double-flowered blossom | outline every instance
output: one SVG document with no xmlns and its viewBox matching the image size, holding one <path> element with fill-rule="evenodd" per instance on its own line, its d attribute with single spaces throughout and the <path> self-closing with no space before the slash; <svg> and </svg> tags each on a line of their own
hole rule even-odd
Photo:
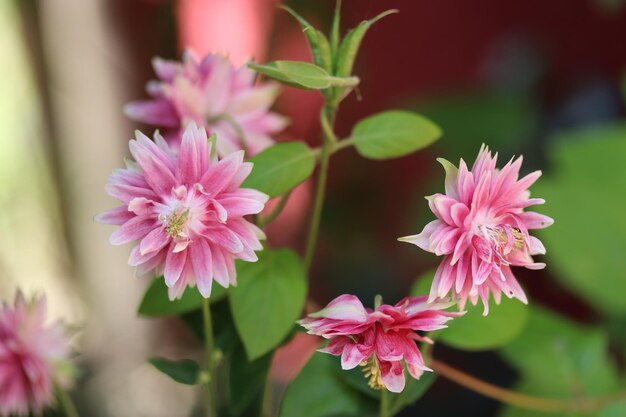
<svg viewBox="0 0 626 417">
<path fill-rule="evenodd" d="M 55 400 L 54 391 L 55 385 L 65 389 L 70 387 L 72 382 L 71 367 L 69 360 L 70 350 L 63 325 L 59 322 L 49 324 L 46 319 L 46 300 L 42 297 L 27 301 L 21 292 L 17 292 L 14 305 L 4 304 L 0 311 L 0 416 L 26 416 L 30 413 L 39 414 Z"/>
<path fill-rule="evenodd" d="M 154 142 L 140 132 L 136 132 L 136 140 L 130 140 L 130 150 L 135 161 L 128 161 L 127 168 L 116 170 L 110 177 L 106 189 L 109 194 L 122 202 L 122 206 L 100 214 L 96 218 L 100 223 L 121 225 L 110 237 L 110 242 L 116 245 L 137 242 L 131 252 L 129 264 L 136 267 L 139 276 L 154 270 L 158 274 L 163 273 L 170 299 L 180 298 L 187 286 L 197 286 L 204 298 L 210 296 L 213 279 L 225 287 L 236 284 L 235 259 L 254 262 L 258 259 L 254 251 L 263 249 L 259 239 L 265 239 L 264 233 L 244 217 L 262 212 L 268 196 L 256 190 L 241 188 L 241 184 L 251 171 L 253 164 L 243 161 L 243 151 L 237 151 L 220 160 L 211 154 L 211 145 L 204 130 L 191 123 L 184 132 L 179 150 L 175 152 L 157 132 Z"/>
<path fill-rule="evenodd" d="M 527 304 L 527 297 L 511 271 L 511 266 L 520 266 L 532 269 L 542 269 L 546 264 L 534 262 L 532 255 L 545 254 L 545 248 L 538 238 L 529 235 L 529 230 L 545 228 L 554 223 L 550 217 L 533 212 L 524 211 L 526 207 L 544 203 L 543 199 L 531 198 L 528 189 L 542 174 L 538 170 L 518 179 L 523 157 L 512 159 L 501 169 L 496 168 L 497 154 L 493 155 L 483 144 L 471 171 L 462 159 L 458 168 L 445 160 L 439 159 L 446 171 L 445 194 L 437 194 L 427 197 L 430 207 L 437 219 L 427 224 L 420 234 L 399 239 L 416 245 L 425 250 L 445 257 L 437 270 L 431 289 L 429 300 L 445 297 L 450 291 L 462 310 L 468 298 L 474 305 L 481 298 L 484 305 L 484 315 L 488 314 L 489 297 L 491 293 L 496 303 L 500 302 L 502 292 L 509 298 L 514 297 Z"/>
<path fill-rule="evenodd" d="M 418 331 L 428 332 L 444 328 L 447 321 L 461 314 L 443 311 L 454 304 L 443 301 L 428 304 L 425 297 L 407 297 L 393 306 L 384 304 L 379 306 L 374 310 L 365 308 L 356 296 L 346 294 L 338 297 L 332 301 L 322 310 L 299 321 L 299 324 L 306 328 L 309 334 L 318 335 L 330 340 L 327 346 L 319 351 L 337 356 L 341 355 L 341 367 L 346 370 L 352 369 L 359 365 L 363 365 L 371 387 L 377 389 L 385 388 L 392 392 L 401 392 L 405 385 L 403 360 L 412 378 L 419 379 L 424 371 L 431 371 L 426 365 L 415 341 L 433 342 L 415 332 Z"/>
<path fill-rule="evenodd" d="M 218 136 L 217 150 L 220 156 L 225 156 L 237 150 L 246 149 L 252 156 L 274 143 L 272 135 L 282 130 L 286 124 L 286 118 L 269 111 L 278 93 L 278 86 L 273 83 L 255 84 L 255 73 L 246 67 L 235 68 L 224 55 L 210 54 L 200 60 L 187 50 L 183 55 L 182 62 L 170 61 L 157 58 L 153 59 L 153 67 L 159 80 L 150 81 L 147 86 L 147 91 L 153 99 L 133 102 L 127 105 L 125 112 L 132 119 L 164 129 L 166 137 L 180 138 L 187 124 L 192 121 Z"/>
</svg>

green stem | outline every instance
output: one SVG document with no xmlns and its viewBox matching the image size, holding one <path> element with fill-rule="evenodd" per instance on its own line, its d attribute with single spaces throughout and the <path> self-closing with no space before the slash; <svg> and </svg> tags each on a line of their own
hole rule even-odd
<svg viewBox="0 0 626 417">
<path fill-rule="evenodd" d="M 432 358 L 432 352 L 425 356 L 427 365 L 437 374 L 457 384 L 477 393 L 505 404 L 528 410 L 552 413 L 593 413 L 613 403 L 626 401 L 626 392 L 619 392 L 599 397 L 581 397 L 569 399 L 549 398 L 524 394 L 506 389 L 487 382 L 475 377 L 437 360 Z"/>
<path fill-rule="evenodd" d="M 73 402 L 71 398 L 67 392 L 60 387 L 56 385 L 56 395 L 61 408 L 66 417 L 78 417 L 79 415 Z"/>
<path fill-rule="evenodd" d="M 209 417 L 217 417 L 216 394 L 216 384 L 215 364 L 214 347 L 212 323 L 209 299 L 203 298 L 202 301 L 203 319 L 204 323 L 205 345 L 207 358 L 207 371 L 209 375 L 209 381 L 207 387 L 207 402 Z"/>
<path fill-rule="evenodd" d="M 262 228 L 266 226 L 276 219 L 280 214 L 284 208 L 291 194 L 291 191 L 286 194 L 282 196 L 278 203 L 275 207 L 266 217 L 262 218 L 255 223 Z"/>
<path fill-rule="evenodd" d="M 317 241 L 327 178 L 331 151 L 333 144 L 333 140 L 337 141 L 332 130 L 332 125 L 334 120 L 335 110 L 329 110 L 325 105 L 320 114 L 323 133 L 323 141 L 321 150 L 319 175 L 314 200 L 313 211 L 311 217 L 307 238 L 304 261 L 305 271 L 308 273 L 311 267 Z"/>
<path fill-rule="evenodd" d="M 383 388 L 381 391 L 380 404 L 380 412 L 379 416 L 382 417 L 391 417 L 389 414 L 389 394 L 387 390 L 388 389 Z"/>
<path fill-rule="evenodd" d="M 335 144 L 332 151 L 333 154 L 341 150 L 354 145 L 355 142 L 353 138 L 349 138 L 336 142 Z"/>
</svg>

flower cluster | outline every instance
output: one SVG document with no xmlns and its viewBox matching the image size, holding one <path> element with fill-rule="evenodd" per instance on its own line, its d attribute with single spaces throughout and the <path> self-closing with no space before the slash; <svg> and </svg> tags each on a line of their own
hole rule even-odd
<svg viewBox="0 0 626 417">
<path fill-rule="evenodd" d="M 371 387 L 377 389 L 385 388 L 393 392 L 401 392 L 405 385 L 403 360 L 412 378 L 419 379 L 424 371 L 429 371 L 415 341 L 431 342 L 428 338 L 418 335 L 416 331 L 428 332 L 448 327 L 444 324 L 452 318 L 461 314 L 442 311 L 454 304 L 443 301 L 428 304 L 425 297 L 407 297 L 393 306 L 384 304 L 379 306 L 374 310 L 365 308 L 356 296 L 350 295 L 342 295 L 329 303 L 324 309 L 298 322 L 312 334 L 330 339 L 329 345 L 319 351 L 341 356 L 341 367 L 346 370 L 355 368 L 358 364 L 364 366 Z"/>
<path fill-rule="evenodd" d="M 218 136 L 217 151 L 220 156 L 225 156 L 237 150 L 244 149 L 252 156 L 274 143 L 271 135 L 281 131 L 286 125 L 286 118 L 268 110 L 275 100 L 279 86 L 270 82 L 255 87 L 255 73 L 246 67 L 234 68 L 225 56 L 217 54 L 209 54 L 200 61 L 188 50 L 183 54 L 182 63 L 155 58 L 153 62 L 154 71 L 160 80 L 147 83 L 147 91 L 153 99 L 133 102 L 126 106 L 125 112 L 132 119 L 165 129 L 165 135 L 173 145 L 177 146 L 187 124 L 192 121 Z"/>
<path fill-rule="evenodd" d="M 484 315 L 488 314 L 490 292 L 498 304 L 503 293 L 510 298 L 514 297 L 527 304 L 527 299 L 524 292 L 511 271 L 511 266 L 520 266 L 532 269 L 543 269 L 546 264 L 534 262 L 532 255 L 545 254 L 545 248 L 539 239 L 529 235 L 529 230 L 545 228 L 554 223 L 551 218 L 537 213 L 524 211 L 526 207 L 544 203 L 543 199 L 530 197 L 528 189 L 542 174 L 538 170 L 518 179 L 523 157 L 510 161 L 500 170 L 496 168 L 497 154 L 493 155 L 484 144 L 471 170 L 462 159 L 458 168 L 445 160 L 439 159 L 446 171 L 445 194 L 437 194 L 427 197 L 430 207 L 437 219 L 427 224 L 421 233 L 401 239 L 444 258 L 436 272 L 429 297 L 430 301 L 446 296 L 450 291 L 462 310 L 468 298 L 474 304 L 481 298 L 484 305 Z"/>
<path fill-rule="evenodd" d="M 0 416 L 6 417 L 10 415 L 26 416 L 30 413 L 38 414 L 54 401 L 54 387 L 68 388 L 71 383 L 71 366 L 68 360 L 70 349 L 65 336 L 65 330 L 61 323 L 46 324 L 46 300 L 42 297 L 27 301 L 19 291 L 13 305 L 4 304 L 0 311 Z"/>
<path fill-rule="evenodd" d="M 136 140 L 130 140 L 130 151 L 135 160 L 129 162 L 127 168 L 116 170 L 110 177 L 106 189 L 109 194 L 121 201 L 124 205 L 96 216 L 99 222 L 121 226 L 111 235 L 110 242 L 117 245 L 138 241 L 131 252 L 129 264 L 136 267 L 140 275 L 153 271 L 163 274 L 168 287 L 170 299 L 180 298 L 186 287 L 197 285 L 200 292 L 206 299 L 210 296 L 213 279 L 225 288 L 236 283 L 234 260 L 257 261 L 255 251 L 263 249 L 259 239 L 265 239 L 264 232 L 243 217 L 262 211 L 268 196 L 256 190 L 241 188 L 241 184 L 251 171 L 253 164 L 243 161 L 243 151 L 237 151 L 220 160 L 211 154 L 211 145 L 203 128 L 199 128 L 192 122 L 184 132 L 179 151 L 175 152 L 157 132 L 154 141 L 137 131 Z"/>
</svg>

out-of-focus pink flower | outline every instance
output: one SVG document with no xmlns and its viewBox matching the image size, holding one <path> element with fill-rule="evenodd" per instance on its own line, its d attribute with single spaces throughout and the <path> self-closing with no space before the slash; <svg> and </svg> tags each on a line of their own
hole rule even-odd
<svg viewBox="0 0 626 417">
<path fill-rule="evenodd" d="M 262 211 L 268 196 L 256 190 L 239 187 L 252 170 L 252 163 L 243 162 L 243 151 L 237 151 L 220 160 L 211 156 L 211 146 L 203 127 L 199 128 L 192 122 L 184 132 L 179 152 L 175 153 L 159 134 L 155 134 L 155 143 L 138 131 L 135 140 L 130 140 L 130 151 L 135 160 L 127 163 L 127 168 L 116 170 L 110 177 L 106 189 L 110 195 L 122 201 L 122 206 L 98 215 L 95 219 L 102 223 L 122 226 L 110 236 L 110 242 L 115 245 L 139 241 L 130 254 L 129 265 L 136 266 L 139 275 L 155 270 L 158 274 L 163 273 L 169 292 L 170 299 L 180 298 L 187 286 L 197 286 L 202 296 L 209 298 L 213 279 L 225 287 L 236 284 L 235 259 L 253 262 L 258 259 L 254 251 L 263 249 L 259 239 L 265 239 L 264 232 L 243 217 Z"/>
<path fill-rule="evenodd" d="M 278 93 L 278 86 L 272 82 L 254 86 L 255 73 L 245 66 L 235 69 L 224 55 L 210 54 L 199 61 L 191 52 L 187 51 L 183 54 L 182 63 L 154 58 L 153 66 L 159 80 L 150 81 L 147 86 L 147 91 L 153 99 L 129 103 L 124 110 L 128 117 L 138 121 L 165 129 L 164 134 L 176 144 L 188 123 L 193 121 L 199 126 L 203 126 L 211 133 L 218 134 L 217 151 L 220 156 L 225 156 L 235 151 L 243 149 L 254 155 L 274 143 L 271 136 L 284 128 L 286 124 L 286 118 L 269 111 Z"/>
<path fill-rule="evenodd" d="M 500 302 L 502 292 L 509 298 L 515 297 L 526 304 L 528 299 L 511 271 L 511 266 L 521 266 L 531 269 L 542 269 L 546 264 L 534 262 L 531 255 L 544 254 L 545 248 L 538 238 L 529 235 L 528 230 L 546 228 L 554 222 L 551 218 L 537 213 L 523 211 L 526 207 L 545 203 L 543 199 L 531 198 L 528 189 L 541 175 L 541 171 L 536 171 L 518 180 L 522 158 L 512 159 L 500 170 L 496 168 L 497 153 L 493 156 L 487 147 L 483 145 L 471 170 L 461 158 L 459 169 L 444 159 L 439 159 L 446 171 L 445 194 L 437 194 L 427 197 L 430 208 L 438 219 L 428 223 L 420 234 L 399 239 L 416 245 L 425 250 L 445 257 L 437 270 L 431 289 L 429 300 L 433 301 L 452 292 L 453 299 L 457 300 L 462 310 L 468 297 L 475 306 L 480 297 L 484 305 L 484 315 L 488 314 L 489 293 L 493 294 L 496 303 Z"/>
<path fill-rule="evenodd" d="M 337 356 L 341 355 L 341 367 L 346 370 L 352 369 L 359 365 L 363 365 L 371 387 L 377 389 L 385 388 L 392 392 L 400 392 L 404 389 L 405 383 L 403 359 L 411 376 L 418 380 L 424 371 L 432 371 L 425 364 L 415 341 L 433 342 L 428 338 L 418 335 L 416 331 L 432 331 L 445 328 L 445 323 L 453 317 L 462 314 L 442 311 L 454 304 L 443 301 L 430 304 L 426 303 L 426 297 L 406 297 L 395 305 L 380 305 L 374 310 L 365 308 L 355 295 L 342 295 L 333 300 L 323 309 L 298 322 L 311 334 L 318 335 L 330 340 L 329 344 L 319 351 Z"/>
<path fill-rule="evenodd" d="M 4 303 L 0 312 L 0 415 L 4 417 L 11 415 L 27 416 L 29 412 L 37 414 L 54 402 L 54 388 L 55 384 L 64 389 L 71 387 L 71 366 L 68 360 L 70 349 L 66 339 L 65 330 L 61 323 L 46 324 L 46 301 L 44 297 L 36 298 L 31 302 L 27 302 L 21 292 L 18 292 L 13 306 Z"/>
</svg>

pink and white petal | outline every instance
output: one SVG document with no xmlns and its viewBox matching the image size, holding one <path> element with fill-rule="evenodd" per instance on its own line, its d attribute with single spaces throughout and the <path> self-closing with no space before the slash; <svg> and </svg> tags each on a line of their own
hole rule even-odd
<svg viewBox="0 0 626 417">
<path fill-rule="evenodd" d="M 435 195 L 428 197 L 429 205 L 434 214 L 440 219 L 447 223 L 448 225 L 453 226 L 455 225 L 455 221 L 451 214 L 451 208 L 458 203 L 456 200 L 446 195 L 440 194 L 435 194 Z"/>
<path fill-rule="evenodd" d="M 244 151 L 237 151 L 227 156 L 215 164 L 212 165 L 202 177 L 199 182 L 203 187 L 206 194 L 210 196 L 214 196 L 221 192 L 226 188 L 242 166 L 243 163 Z"/>
<path fill-rule="evenodd" d="M 176 184 L 176 179 L 173 173 L 167 165 L 146 148 L 140 145 L 135 141 L 130 141 L 130 147 L 131 153 L 144 172 L 146 181 L 155 192 L 160 195 L 167 195 Z"/>
<path fill-rule="evenodd" d="M 195 184 L 199 179 L 201 171 L 200 151 L 200 147 L 198 142 L 202 142 L 201 134 L 195 122 L 191 122 L 185 129 L 182 137 L 177 166 L 177 177 L 179 182 L 183 184 Z M 204 132 L 204 142 L 208 141 Z"/>
<path fill-rule="evenodd" d="M 149 200 L 158 200 L 159 198 L 155 192 L 152 189 L 141 187 L 124 184 L 117 184 L 110 182 L 105 185 L 105 191 L 111 196 L 117 199 L 126 204 L 127 204 L 134 199 L 139 197 L 143 197 Z"/>
<path fill-rule="evenodd" d="M 225 256 L 222 249 L 218 246 L 214 246 L 211 244 L 209 245 L 212 257 L 213 278 L 223 287 L 226 288 L 229 286 L 231 280 L 229 270 Z"/>
<path fill-rule="evenodd" d="M 490 194 L 490 190 L 492 174 L 491 171 L 486 171 L 480 178 L 479 184 L 475 189 L 473 195 L 471 206 L 471 212 L 474 213 L 487 207 L 490 201 L 491 196 Z"/>
<path fill-rule="evenodd" d="M 461 159 L 458 170 L 458 187 L 459 201 L 468 205 L 471 203 L 475 188 L 475 182 L 473 174 L 469 171 L 465 162 L 463 159 Z"/>
<path fill-rule="evenodd" d="M 345 343 L 341 357 L 341 366 L 343 370 L 348 370 L 353 369 L 369 357 L 371 353 L 371 349 L 368 349 L 355 343 Z M 364 354 L 362 350 L 363 349 L 367 352 Z"/>
<path fill-rule="evenodd" d="M 548 227 L 554 223 L 553 219 L 545 215 L 534 212 L 523 212 L 516 214 L 524 224 L 527 229 L 542 229 Z"/>
<path fill-rule="evenodd" d="M 530 255 L 544 255 L 546 252 L 545 246 L 543 244 L 539 239 L 533 236 L 530 236 Z"/>
<path fill-rule="evenodd" d="M 136 266 L 135 275 L 137 277 L 141 277 L 151 272 L 152 277 L 159 275 L 156 270 L 162 268 L 166 257 L 166 253 L 165 249 L 160 251 L 149 255 L 152 256 Z"/>
<path fill-rule="evenodd" d="M 264 112 L 270 108 L 274 101 L 278 93 L 279 89 L 278 85 L 273 83 L 268 83 L 255 88 L 242 90 L 241 90 L 232 97 L 228 103 L 226 113 L 234 115 L 238 115 L 253 112 L 257 112 L 260 110 Z"/>
<path fill-rule="evenodd" d="M 168 287 L 172 287 L 180 278 L 186 263 L 187 257 L 188 254 L 186 250 L 178 252 L 174 252 L 175 246 L 175 242 L 172 242 L 166 255 L 164 273 L 165 282 Z"/>
<path fill-rule="evenodd" d="M 253 168 L 253 163 L 249 162 L 244 162 L 241 166 L 237 173 L 233 176 L 226 190 L 226 191 L 231 192 L 236 191 L 240 187 L 244 180 L 248 177 L 251 172 Z"/>
<path fill-rule="evenodd" d="M 175 167 L 175 154 L 166 143 L 168 150 L 162 149 L 161 145 L 156 143 L 148 137 L 141 132 L 137 130 L 135 132 L 135 140 L 129 141 L 137 144 L 141 147 L 145 149 L 166 166 L 173 172 Z M 129 147 L 130 149 L 130 142 Z"/>
<path fill-rule="evenodd" d="M 195 281 L 199 291 L 204 298 L 209 298 L 211 293 L 213 272 L 212 267 L 212 256 L 210 248 L 208 244 L 205 240 L 200 238 L 188 247 L 189 257 L 193 271 Z"/>
<path fill-rule="evenodd" d="M 459 197 L 457 185 L 458 173 L 458 168 L 444 158 L 437 158 L 437 160 L 443 167 L 445 171 L 445 194 L 458 201 Z"/>
<path fill-rule="evenodd" d="M 113 245 L 121 245 L 141 239 L 148 234 L 151 230 L 157 226 L 156 221 L 153 216 L 136 216 L 129 220 L 112 233 L 108 241 Z"/>
<path fill-rule="evenodd" d="M 455 266 L 456 273 L 455 288 L 455 292 L 457 293 L 461 292 L 463 288 L 468 277 L 468 273 L 470 268 L 471 258 L 471 254 L 466 254 L 459 257 L 457 262 Z M 452 261 L 454 261 L 454 257 Z"/>
<path fill-rule="evenodd" d="M 323 348 L 317 350 L 318 352 L 331 354 L 332 355 L 337 356 L 341 355 L 344 350 L 344 346 L 349 343 L 354 343 L 349 337 L 343 336 L 337 336 L 330 340 L 327 346 Z"/>
<path fill-rule="evenodd" d="M 397 332 L 391 331 L 384 331 L 381 327 L 377 327 L 376 332 L 375 349 L 377 357 L 382 360 L 393 361 L 401 360 L 403 356 L 402 347 L 402 337 Z"/>
<path fill-rule="evenodd" d="M 124 114 L 131 119 L 150 125 L 153 125 L 165 127 L 175 127 L 179 125 L 180 121 L 175 109 L 168 100 L 160 99 L 156 99 L 154 100 L 144 100 L 131 102 L 124 107 Z"/>
<path fill-rule="evenodd" d="M 450 208 L 450 216 L 452 221 L 451 225 L 455 225 L 458 227 L 464 227 L 466 219 L 470 212 L 469 208 L 465 204 L 461 203 L 454 203 Z"/>
<path fill-rule="evenodd" d="M 399 393 L 403 391 L 405 384 L 404 367 L 400 361 L 395 361 L 391 362 L 379 360 L 378 364 L 381 374 L 381 378 L 385 386 L 390 392 Z"/>
<path fill-rule="evenodd" d="M 160 250 L 164 247 L 170 242 L 170 238 L 167 233 L 164 227 L 160 226 L 155 228 L 148 233 L 141 241 L 139 245 L 141 255 L 145 255 L 145 254 Z"/>
<path fill-rule="evenodd" d="M 168 82 L 172 81 L 181 69 L 181 66 L 179 62 L 171 60 L 167 60 L 156 56 L 152 58 L 151 62 L 155 73 L 160 80 Z"/>
<path fill-rule="evenodd" d="M 216 55 L 212 63 L 210 72 L 205 82 L 202 94 L 203 99 L 202 104 L 203 109 L 207 114 L 214 115 L 218 115 L 225 112 L 227 103 L 230 98 L 230 84 L 229 80 L 233 69 L 230 63 L 225 57 Z"/>
<path fill-rule="evenodd" d="M 321 317 L 338 320 L 349 320 L 362 323 L 367 321 L 368 317 L 368 313 L 359 299 L 355 295 L 344 294 L 334 299 L 323 309 L 315 313 L 309 314 L 309 317 L 316 318 Z"/>
<path fill-rule="evenodd" d="M 203 236 L 210 240 L 213 244 L 218 246 L 231 253 L 236 254 L 242 251 L 244 247 L 244 245 L 239 236 L 226 226 L 220 226 L 207 228 L 203 233 Z"/>
<path fill-rule="evenodd" d="M 438 280 L 437 297 L 435 298 L 443 298 L 448 294 L 455 282 L 456 278 L 455 268 L 450 264 L 451 258 L 450 256 L 447 256 L 442 262 L 439 268 L 441 268 L 440 277 L 439 282 Z"/>
<path fill-rule="evenodd" d="M 399 241 L 410 243 L 415 245 L 426 251 L 431 252 L 430 247 L 430 240 L 433 233 L 444 224 L 441 220 L 434 220 L 427 224 L 424 228 L 420 234 L 398 238 Z"/>
<path fill-rule="evenodd" d="M 140 248 L 138 244 L 132 248 L 129 256 L 128 263 L 131 266 L 138 266 L 148 261 L 154 257 L 161 252 L 155 252 L 147 253 L 143 255 L 140 252 Z"/>
<path fill-rule="evenodd" d="M 255 251 L 264 249 L 259 239 L 264 239 L 265 237 L 264 233 L 256 226 L 244 219 L 231 219 L 228 224 L 229 228 L 238 235 L 244 244 L 245 247 Z"/>
<path fill-rule="evenodd" d="M 116 208 L 105 211 L 96 215 L 94 218 L 95 221 L 102 224 L 120 225 L 128 221 L 136 215 L 132 212 L 130 212 L 126 206 L 121 206 Z"/>
</svg>

